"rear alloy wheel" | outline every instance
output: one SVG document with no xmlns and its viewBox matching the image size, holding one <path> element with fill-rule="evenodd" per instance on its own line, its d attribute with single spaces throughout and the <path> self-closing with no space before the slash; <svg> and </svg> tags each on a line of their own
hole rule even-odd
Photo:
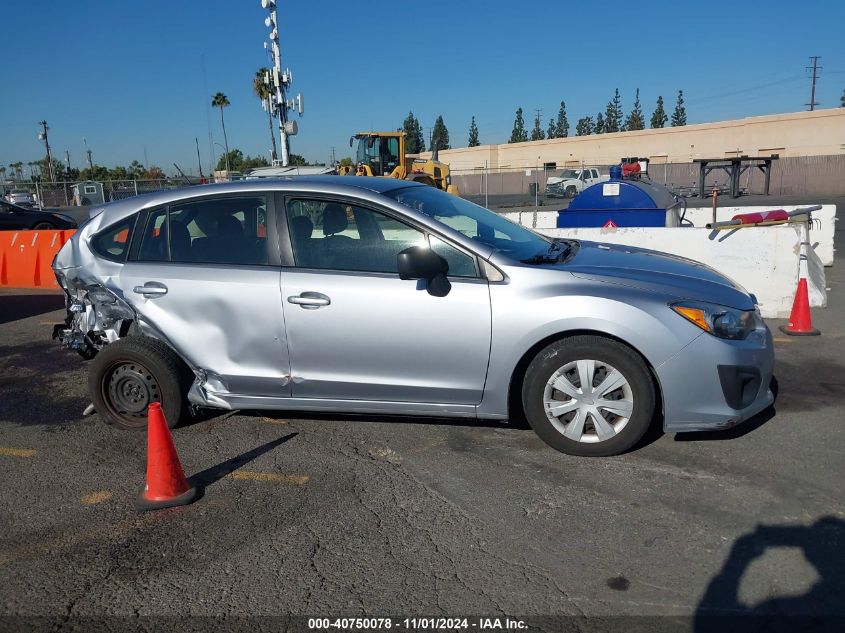
<svg viewBox="0 0 845 633">
<path fill-rule="evenodd" d="M 523 405 L 530 424 L 545 442 L 561 452 L 585 456 L 608 456 L 626 451 L 638 442 L 650 425 L 655 407 L 654 387 L 647 366 L 635 351 L 614 340 L 596 336 L 575 336 L 551 344 L 539 353 L 528 367 L 523 388 Z"/>
<path fill-rule="evenodd" d="M 158 340 L 140 336 L 121 339 L 104 347 L 93 360 L 89 375 L 89 389 L 96 410 L 108 424 L 127 429 L 145 429 L 147 425 L 147 411 L 150 404 L 156 402 L 161 404 L 169 427 L 173 428 L 181 421 L 185 406 L 184 396 L 187 389 L 185 376 L 186 372 L 179 359 L 170 348 Z"/>
</svg>

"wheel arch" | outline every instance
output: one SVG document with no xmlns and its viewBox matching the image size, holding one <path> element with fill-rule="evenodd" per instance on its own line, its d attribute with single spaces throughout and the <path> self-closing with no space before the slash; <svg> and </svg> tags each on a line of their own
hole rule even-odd
<svg viewBox="0 0 845 633">
<path fill-rule="evenodd" d="M 552 343 L 579 335 L 588 335 L 606 338 L 624 345 L 635 352 L 642 359 L 649 371 L 655 392 L 655 411 L 660 413 L 661 419 L 663 414 L 663 389 L 654 366 L 638 348 L 620 337 L 606 332 L 592 329 L 575 329 L 555 333 L 545 337 L 534 344 L 522 355 L 512 371 L 508 387 L 508 416 L 510 420 L 526 421 L 522 405 L 522 387 L 527 367 L 541 350 Z"/>
</svg>

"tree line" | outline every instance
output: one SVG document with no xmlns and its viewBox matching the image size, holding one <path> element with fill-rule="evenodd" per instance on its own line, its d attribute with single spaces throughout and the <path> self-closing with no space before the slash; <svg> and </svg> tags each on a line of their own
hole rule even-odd
<svg viewBox="0 0 845 633">
<path fill-rule="evenodd" d="M 616 88 L 604 111 L 598 112 L 596 116 L 586 116 L 577 120 L 574 131 L 577 136 L 639 130 L 646 129 L 646 120 L 640 100 L 640 90 L 636 89 L 634 102 L 631 110 L 626 117 L 622 107 L 620 92 Z M 514 124 L 508 143 L 514 143 L 568 137 L 571 130 L 565 101 L 561 101 L 556 117 L 550 117 L 547 128 L 543 129 L 539 111 L 536 112 L 530 132 L 526 127 L 524 111 L 521 107 L 516 110 Z M 664 128 L 667 122 L 674 127 L 685 126 L 687 121 L 683 90 L 679 90 L 671 117 L 666 114 L 663 97 L 659 96 L 649 121 L 651 129 Z M 404 120 L 402 130 L 406 135 L 406 146 L 409 153 L 425 152 L 426 145 L 422 126 L 411 110 Z M 442 116 L 439 114 L 431 131 L 429 148 L 450 149 L 449 133 Z M 472 116 L 468 132 L 467 147 L 480 146 L 479 131 L 475 117 Z M 845 95 L 842 99 L 845 108 Z"/>
<path fill-rule="evenodd" d="M 631 111 L 625 117 L 622 106 L 618 87 L 603 112 L 599 111 L 596 116 L 585 116 L 576 121 L 575 136 L 641 130 L 646 128 L 646 122 L 640 99 L 639 88 L 636 89 L 634 102 Z M 652 129 L 664 128 L 668 121 L 674 127 L 687 125 L 687 118 L 683 95 L 683 90 L 679 90 L 674 110 L 670 118 L 665 111 L 663 96 L 659 96 L 649 122 Z M 547 138 L 559 138 L 568 136 L 569 124 L 566 115 L 565 104 L 562 100 L 557 118 L 550 120 L 548 131 L 544 132 L 540 124 L 539 111 L 535 117 L 534 126 L 530 135 L 530 140 L 541 140 Z M 514 124 L 509 143 L 529 141 L 529 135 L 525 128 L 524 117 L 522 108 L 517 108 Z"/>
<path fill-rule="evenodd" d="M 161 168 L 155 165 L 145 166 L 135 159 L 129 166 L 117 166 L 110 168 L 95 163 L 81 169 L 70 167 L 65 163 L 57 159 L 53 159 L 53 172 L 56 181 L 63 181 L 67 182 L 89 180 L 103 181 L 110 180 L 118 181 L 143 180 L 164 180 L 166 176 Z M 8 168 L 0 165 L 0 182 L 10 179 L 22 182 L 47 182 L 51 176 L 46 156 L 43 160 L 25 162 L 19 161 L 9 163 Z"/>
</svg>

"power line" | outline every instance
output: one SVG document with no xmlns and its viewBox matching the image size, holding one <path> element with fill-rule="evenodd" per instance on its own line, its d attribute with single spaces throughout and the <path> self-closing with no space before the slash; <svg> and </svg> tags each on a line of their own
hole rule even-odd
<svg viewBox="0 0 845 633">
<path fill-rule="evenodd" d="M 820 56 L 811 56 L 810 58 L 812 65 L 805 68 L 812 71 L 811 96 L 808 105 L 810 111 L 813 111 L 816 105 L 820 105 L 815 100 L 816 85 L 818 76 L 818 71 L 823 68 L 817 65 Z"/>
</svg>

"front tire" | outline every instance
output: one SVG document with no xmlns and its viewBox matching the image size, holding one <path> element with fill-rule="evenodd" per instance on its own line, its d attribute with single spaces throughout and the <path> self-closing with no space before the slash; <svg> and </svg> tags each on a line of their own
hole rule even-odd
<svg viewBox="0 0 845 633">
<path fill-rule="evenodd" d="M 33 226 L 33 230 L 51 230 L 55 228 L 51 223 L 42 221 L 37 223 Z"/>
<path fill-rule="evenodd" d="M 639 441 L 650 426 L 655 411 L 655 391 L 649 370 L 642 358 L 631 348 L 615 340 L 593 335 L 578 335 L 555 342 L 542 349 L 527 368 L 522 391 L 523 408 L 530 425 L 543 441 L 553 448 L 564 453 L 581 456 L 611 456 L 627 451 Z"/>
<path fill-rule="evenodd" d="M 576 187 L 573 185 L 571 185 L 566 187 L 565 192 L 565 198 L 570 199 L 571 199 L 575 198 L 578 192 Z"/>
<path fill-rule="evenodd" d="M 170 348 L 159 340 L 141 336 L 131 336 L 107 345 L 94 357 L 89 373 L 89 391 L 96 410 L 107 423 L 123 429 L 145 429 L 147 425 L 147 408 L 153 402 L 160 402 L 169 427 L 173 428 L 179 424 L 186 411 L 185 395 L 187 390 L 186 369 L 182 362 Z"/>
</svg>

